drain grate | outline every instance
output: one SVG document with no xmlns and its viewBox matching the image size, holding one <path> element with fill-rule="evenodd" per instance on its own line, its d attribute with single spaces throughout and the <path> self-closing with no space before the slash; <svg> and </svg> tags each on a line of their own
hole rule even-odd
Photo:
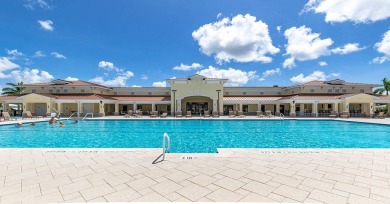
<svg viewBox="0 0 390 204">
<path fill-rule="evenodd" d="M 194 156 L 182 156 L 181 159 L 188 160 L 198 159 L 198 157 Z"/>
</svg>

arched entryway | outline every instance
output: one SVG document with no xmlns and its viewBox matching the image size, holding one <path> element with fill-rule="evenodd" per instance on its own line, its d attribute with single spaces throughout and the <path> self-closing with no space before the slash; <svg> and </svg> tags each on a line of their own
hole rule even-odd
<svg viewBox="0 0 390 204">
<path fill-rule="evenodd" d="M 181 109 L 183 112 L 190 111 L 191 111 L 192 114 L 198 114 L 202 113 L 203 114 L 206 109 L 207 112 L 207 110 L 211 112 L 213 108 L 213 101 L 211 98 L 203 96 L 188 96 L 190 97 L 186 97 L 181 100 Z"/>
</svg>

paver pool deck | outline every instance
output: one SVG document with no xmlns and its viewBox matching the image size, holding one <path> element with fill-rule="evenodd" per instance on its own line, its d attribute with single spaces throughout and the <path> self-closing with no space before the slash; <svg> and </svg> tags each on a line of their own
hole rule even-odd
<svg viewBox="0 0 390 204">
<path fill-rule="evenodd" d="M 164 162 L 154 162 L 161 154 L 161 149 L 96 149 L 22 148 L 16 149 L 0 148 L 0 203 L 94 202 L 159 201 L 218 201 L 291 202 L 334 203 L 390 203 L 390 149 L 230 149 L 219 149 L 217 154 L 167 154 Z M 357 121 L 370 122 L 374 119 L 350 119 Z M 390 124 L 390 119 L 378 120 L 381 123 Z"/>
</svg>

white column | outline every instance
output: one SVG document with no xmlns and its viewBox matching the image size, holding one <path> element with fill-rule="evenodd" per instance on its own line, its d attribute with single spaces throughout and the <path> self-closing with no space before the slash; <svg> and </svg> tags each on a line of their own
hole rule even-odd
<svg viewBox="0 0 390 204">
<path fill-rule="evenodd" d="M 79 100 L 77 103 L 77 108 L 78 114 L 77 112 L 77 117 L 80 117 L 81 108 L 81 104 Z M 71 112 L 71 114 L 72 114 L 72 113 Z"/>
<path fill-rule="evenodd" d="M 57 106 L 57 110 L 59 115 L 57 116 L 61 116 L 62 111 L 63 113 L 62 108 L 62 103 L 59 103 L 58 101 Z"/>
<path fill-rule="evenodd" d="M 375 110 L 375 103 L 370 103 L 370 108 L 369 106 L 370 110 L 370 115 L 373 114 L 374 114 Z"/>
<path fill-rule="evenodd" d="M 280 105 L 278 102 L 276 105 L 276 112 L 275 110 L 276 114 L 275 112 L 276 115 L 280 115 Z"/>
<path fill-rule="evenodd" d="M 300 103 L 300 115 L 303 116 L 304 116 L 304 103 Z"/>
<path fill-rule="evenodd" d="M 119 115 L 119 103 L 115 103 L 115 106 L 114 115 Z"/>
<path fill-rule="evenodd" d="M 133 111 L 136 112 L 137 108 L 137 103 L 133 103 Z"/>
<path fill-rule="evenodd" d="M 346 112 L 349 112 L 349 103 L 346 103 L 345 101 L 344 106 L 344 110 L 342 111 Z"/>
<path fill-rule="evenodd" d="M 217 111 L 218 107 L 218 103 L 217 105 L 218 102 L 216 101 L 219 99 L 215 98 L 213 100 L 213 111 Z"/>
<path fill-rule="evenodd" d="M 387 115 L 390 116 L 390 103 L 388 103 L 387 106 Z"/>
<path fill-rule="evenodd" d="M 152 111 L 155 111 L 155 103 L 152 103 Z"/>
<path fill-rule="evenodd" d="M 261 111 L 261 107 L 262 105 L 260 101 L 258 104 L 258 111 Z"/>
<path fill-rule="evenodd" d="M 183 110 L 182 109 L 181 104 L 181 99 L 176 99 L 176 112 L 179 111 Z"/>
<path fill-rule="evenodd" d="M 295 117 L 296 116 L 295 107 L 295 103 L 290 103 L 290 115 L 291 117 Z"/>
<path fill-rule="evenodd" d="M 339 104 L 338 103 L 334 103 L 333 106 L 333 111 L 339 112 L 338 111 L 338 106 Z"/>
<path fill-rule="evenodd" d="M 49 102 L 45 105 L 47 105 L 47 109 L 46 113 L 49 114 L 47 113 L 51 113 L 52 106 L 51 102 Z"/>
<path fill-rule="evenodd" d="M 103 103 L 99 103 L 99 116 L 101 117 L 105 117 L 105 112 L 104 108 L 105 104 Z"/>
<path fill-rule="evenodd" d="M 314 117 L 318 117 L 318 102 L 315 102 L 314 105 L 314 109 L 313 107 L 314 113 Z"/>
<path fill-rule="evenodd" d="M 239 105 L 239 111 L 243 111 L 243 104 L 241 102 Z"/>
</svg>

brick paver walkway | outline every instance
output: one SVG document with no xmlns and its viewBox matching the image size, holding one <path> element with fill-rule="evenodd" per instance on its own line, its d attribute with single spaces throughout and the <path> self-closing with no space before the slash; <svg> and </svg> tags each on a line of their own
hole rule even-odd
<svg viewBox="0 0 390 204">
<path fill-rule="evenodd" d="M 161 154 L 161 149 L 0 149 L 0 203 L 10 203 L 21 202 L 26 203 L 106 201 L 114 202 L 133 201 L 245 201 L 268 202 L 311 202 L 334 203 L 390 203 L 390 150 L 386 149 L 219 149 L 220 154 L 169 154 L 165 161 L 154 164 L 151 163 Z"/>
</svg>

